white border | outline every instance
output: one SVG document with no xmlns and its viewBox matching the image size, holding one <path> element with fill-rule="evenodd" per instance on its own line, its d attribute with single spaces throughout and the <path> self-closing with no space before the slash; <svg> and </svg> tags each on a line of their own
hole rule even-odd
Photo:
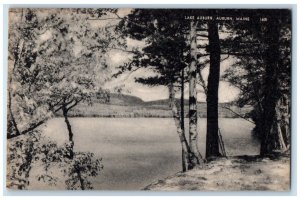
<svg viewBox="0 0 300 200">
<path fill-rule="evenodd" d="M 0 58 L 2 58 L 0 73 L 2 88 L 0 95 L 0 102 L 2 106 L 2 110 L 0 117 L 0 130 L 3 130 L 1 138 L 0 149 L 2 153 L 0 169 L 1 179 L 0 183 L 1 193 L 5 192 L 5 195 L 22 195 L 20 196 L 7 196 L 4 198 L 17 198 L 28 199 L 41 198 L 36 195 L 58 195 L 65 199 L 69 195 L 73 195 L 69 198 L 76 199 L 88 195 L 88 198 L 95 198 L 90 195 L 107 195 L 128 196 L 122 198 L 131 199 L 130 195 L 138 196 L 139 195 L 159 195 L 166 196 L 171 195 L 190 196 L 187 198 L 196 198 L 189 195 L 197 195 L 206 196 L 206 198 L 212 198 L 212 196 L 225 196 L 221 199 L 240 199 L 239 195 L 253 195 L 256 197 L 250 197 L 244 196 L 244 198 L 265 198 L 256 196 L 259 195 L 272 195 L 271 199 L 276 199 L 283 195 L 295 195 L 297 192 L 299 187 L 294 189 L 294 194 L 290 193 L 248 192 L 197 192 L 195 193 L 191 192 L 187 193 L 181 192 L 172 193 L 160 192 L 92 192 L 73 192 L 67 191 L 49 192 L 23 191 L 12 194 L 5 191 L 5 168 L 4 162 L 6 157 L 4 145 L 5 145 L 5 136 L 6 132 L 4 131 L 6 107 L 6 98 L 5 94 L 6 88 L 7 72 L 6 68 L 7 48 L 7 31 L 5 28 L 8 21 L 4 17 L 7 8 L 3 8 L 4 4 L 10 4 L 11 7 L 145 7 L 149 8 L 158 7 L 169 7 L 178 8 L 182 7 L 197 8 L 262 8 L 282 8 L 291 7 L 291 5 L 281 5 L 284 4 L 295 4 L 293 7 L 293 59 L 293 81 L 292 86 L 293 94 L 292 98 L 293 104 L 292 110 L 293 122 L 293 136 L 297 135 L 298 126 L 297 121 L 297 113 L 299 113 L 299 108 L 296 104 L 299 95 L 298 91 L 299 87 L 296 77 L 300 77 L 297 68 L 297 58 L 300 53 L 295 51 L 299 45 L 299 40 L 297 40 L 296 33 L 299 33 L 299 25 L 296 30 L 296 21 L 299 21 L 299 16 L 296 15 L 297 9 L 297 0 L 288 1 L 288 0 L 278 2 L 282 4 L 272 4 L 275 0 L 263 0 L 241 1 L 232 0 L 225 3 L 221 1 L 202 0 L 200 5 L 199 2 L 192 0 L 188 0 L 176 1 L 177 4 L 174 4 L 174 0 L 163 1 L 155 0 L 149 2 L 133 0 L 124 2 L 124 1 L 111 0 L 104 2 L 95 2 L 87 3 L 86 0 L 75 0 L 69 1 L 61 0 L 43 1 L 33 0 L 24 2 L 20 0 L 4 0 L 0 9 L 1 16 L 0 27 L 4 27 L 4 32 L 1 30 L 0 41 L 2 48 L 0 48 Z M 292 160 L 296 160 L 297 146 L 299 143 L 299 137 L 297 137 L 297 145 L 295 140 L 293 140 L 294 144 L 292 146 Z M 292 164 L 294 173 L 296 173 L 295 167 L 298 166 L 299 160 L 296 162 Z M 296 196 L 283 197 L 283 198 L 296 199 Z M 147 5 L 144 3 L 154 3 L 151 5 Z M 27 4 L 39 4 L 37 5 L 24 5 Z M 297 181 L 299 184 L 299 177 L 297 176 Z M 47 199 L 52 197 L 41 197 Z M 34 197 L 28 195 L 35 195 Z"/>
</svg>

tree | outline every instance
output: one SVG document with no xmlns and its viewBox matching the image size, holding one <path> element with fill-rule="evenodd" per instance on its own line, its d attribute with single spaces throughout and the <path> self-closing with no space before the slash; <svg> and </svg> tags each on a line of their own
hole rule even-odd
<svg viewBox="0 0 300 200">
<path fill-rule="evenodd" d="M 281 99 L 285 95 L 281 92 L 283 92 L 286 86 L 280 83 L 281 67 L 285 67 L 280 65 L 280 59 L 282 58 L 280 45 L 281 29 L 282 20 L 280 14 L 282 14 L 278 12 L 279 16 L 269 15 L 268 23 L 266 25 L 266 35 L 265 42 L 267 46 L 264 56 L 264 62 L 266 66 L 266 70 L 264 86 L 263 90 L 264 96 L 262 103 L 263 107 L 263 122 L 262 129 L 263 133 L 261 147 L 261 155 L 264 155 L 274 153 L 274 150 L 285 151 L 287 147 L 283 136 L 281 121 L 282 123 L 282 117 L 280 108 L 282 103 Z"/>
<path fill-rule="evenodd" d="M 66 145 L 67 154 L 65 155 L 69 160 L 64 162 L 69 164 L 69 169 L 65 173 L 70 177 L 66 182 L 68 189 L 91 189 L 93 185 L 87 180 L 88 176 L 96 176 L 102 168 L 99 159 L 94 159 L 93 153 L 74 152 L 74 132 L 68 117 L 68 112 L 80 103 L 84 102 L 88 104 L 92 103 L 91 99 L 97 92 L 101 91 L 98 85 L 103 84 L 106 79 L 106 75 L 107 67 L 105 63 L 104 55 L 111 40 L 107 36 L 107 29 L 92 29 L 90 25 L 86 22 L 86 18 L 82 16 L 82 12 L 85 14 L 84 10 L 78 11 L 70 10 L 71 19 L 65 18 L 62 24 L 63 28 L 58 30 L 51 30 L 51 34 L 57 36 L 53 38 L 53 44 L 58 46 L 52 48 L 52 53 L 56 59 L 49 63 L 55 65 L 57 74 L 54 78 L 60 80 L 49 89 L 50 97 L 51 101 L 47 102 L 49 106 L 62 111 L 68 132 L 68 142 Z M 78 28 L 77 23 L 81 24 Z"/>
<path fill-rule="evenodd" d="M 104 82 L 107 78 L 106 74 L 107 68 L 104 57 L 106 50 L 112 39 L 111 34 L 104 28 L 93 29 L 86 23 L 86 14 L 98 12 L 98 10 L 82 10 L 82 12 L 75 10 L 49 10 L 49 15 L 44 17 L 39 10 L 22 9 L 21 16 L 25 15 L 25 19 L 19 23 L 11 24 L 10 47 L 10 59 L 13 67 L 10 74 L 9 95 L 10 122 L 12 122 L 8 134 L 8 139 L 14 139 L 27 133 L 30 135 L 35 129 L 46 121 L 55 113 L 59 111 L 63 112 L 69 135 L 69 142 L 63 147 L 65 151 L 59 150 L 60 156 L 69 160 L 61 159 L 59 161 L 65 163 L 70 167 L 65 174 L 69 175 L 71 179 L 66 182 L 69 189 L 76 189 L 76 183 L 80 183 L 78 188 L 83 189 L 93 188 L 86 178 L 97 175 L 101 168 L 100 159 L 94 159 L 94 155 L 90 153 L 78 152 L 74 152 L 73 148 L 74 146 L 73 133 L 70 122 L 68 119 L 68 111 L 83 101 L 91 104 L 91 97 L 97 92 L 101 91 L 97 86 Z M 30 168 L 31 160 L 25 159 L 29 170 L 25 173 L 29 174 Z M 19 16 L 20 12 L 17 8 L 13 17 Z M 105 13 L 101 10 L 98 15 L 99 17 Z M 67 11 L 71 15 L 64 15 Z M 35 144 L 40 141 L 34 141 Z M 24 178 L 28 178 L 27 174 Z M 13 114 L 17 112 L 20 114 Z"/>
<path fill-rule="evenodd" d="M 254 109 L 248 114 L 256 124 L 254 132 L 261 140 L 261 155 L 273 154 L 277 151 L 284 151 L 288 145 L 289 137 L 289 118 L 290 80 L 290 69 L 291 65 L 290 58 L 290 41 L 291 37 L 290 24 L 290 12 L 287 10 L 261 10 L 260 12 L 249 14 L 251 19 L 250 24 L 245 22 L 233 24 L 233 29 L 238 36 L 229 42 L 235 47 L 234 55 L 238 58 L 236 64 L 234 65 L 236 69 L 229 69 L 225 76 L 231 83 L 240 88 L 241 92 L 238 102 L 240 106 L 249 105 L 253 105 Z M 228 52 L 233 52 L 233 49 L 228 49 Z M 262 18 L 266 19 L 263 21 L 259 20 Z"/>
<path fill-rule="evenodd" d="M 148 10 L 138 9 L 133 11 L 130 15 L 120 22 L 119 28 L 125 35 L 139 40 L 144 39 L 147 45 L 141 54 L 137 52 L 130 65 L 121 66 L 121 71 L 128 70 L 133 70 L 133 67 L 141 68 L 142 67 L 149 67 L 159 74 L 157 77 L 141 78 L 137 79 L 138 82 L 150 85 L 166 85 L 169 89 L 169 95 L 170 105 L 182 148 L 182 156 L 183 170 L 190 169 L 203 163 L 202 157 L 198 150 L 197 143 L 197 97 L 195 88 L 196 86 L 197 64 L 196 24 L 192 24 L 193 32 L 190 39 L 187 42 L 186 36 L 191 30 L 190 23 L 183 20 L 183 17 L 186 12 L 185 10 Z M 191 60 L 193 60 L 191 67 L 190 77 L 192 75 L 190 90 L 190 122 L 189 145 L 186 140 L 184 126 L 184 99 L 185 69 Z M 178 82 L 181 86 L 181 109 L 178 109 L 178 105 L 175 101 L 175 93 Z M 193 46 L 189 47 L 192 41 Z"/>
<path fill-rule="evenodd" d="M 199 165 L 203 163 L 203 160 L 198 148 L 197 144 L 198 140 L 197 121 L 198 117 L 197 106 L 197 92 L 196 88 L 197 68 L 197 38 L 196 40 L 197 33 L 196 28 L 197 30 L 197 22 L 191 20 L 190 25 L 190 51 L 191 59 L 189 67 L 189 144 L 191 149 L 191 153 L 195 156 L 193 156 L 192 164 L 195 165 Z"/>
<path fill-rule="evenodd" d="M 37 44 L 37 39 L 43 30 L 42 27 L 48 22 L 45 20 L 39 23 L 35 12 L 30 9 L 21 9 L 17 10 L 11 10 L 10 20 L 11 20 L 10 26 L 9 45 L 9 73 L 8 96 L 9 119 L 8 122 L 8 132 L 7 137 L 10 138 L 26 133 L 34 127 L 42 117 L 47 117 L 51 116 L 46 106 L 42 103 L 46 97 L 45 93 L 47 89 L 42 85 L 44 83 L 40 77 L 37 58 L 39 52 L 34 48 Z M 31 92 L 36 90 L 36 93 Z M 51 22 L 49 26 L 53 25 Z M 20 113 L 17 116 L 16 113 Z"/>
<path fill-rule="evenodd" d="M 210 54 L 210 61 L 208 81 L 207 88 L 207 125 L 206 148 L 206 158 L 213 157 L 217 157 L 221 155 L 219 151 L 219 136 L 218 113 L 218 93 L 220 78 L 220 62 L 221 58 L 220 53 L 221 53 L 219 36 L 218 29 L 218 25 L 215 19 L 208 22 L 208 35 L 209 43 L 208 50 Z"/>
<path fill-rule="evenodd" d="M 58 184 L 57 182 L 65 181 L 66 185 L 66 189 L 74 190 L 75 189 L 94 189 L 88 178 L 97 176 L 103 167 L 101 159 L 95 158 L 94 154 L 89 152 L 74 152 L 74 156 L 71 160 L 68 155 L 69 153 L 69 148 L 67 143 L 62 146 L 58 146 L 57 143 L 43 136 L 42 131 L 34 130 L 27 134 L 13 138 L 8 141 L 7 170 L 7 188 L 26 189 L 30 186 L 29 178 L 33 170 L 39 171 L 36 178 L 38 182 L 43 182 L 50 186 Z M 59 170 L 63 176 L 58 175 Z M 34 168 L 39 165 L 39 168 Z"/>
<path fill-rule="evenodd" d="M 75 68 L 81 82 L 77 84 L 82 86 L 79 90 L 84 91 L 83 87 L 88 85 L 86 83 L 88 74 L 93 80 L 95 85 L 101 85 L 103 81 L 108 79 L 108 71 L 105 59 L 105 49 L 107 49 L 109 44 L 114 44 L 111 32 L 107 28 L 103 27 L 93 28 L 86 22 L 89 17 L 95 15 L 100 16 L 105 15 L 107 9 L 84 9 L 79 12 L 79 10 L 73 9 L 47 10 L 48 16 L 42 14 L 43 10 L 27 9 L 13 9 L 10 11 L 11 15 L 9 42 L 9 86 L 8 90 L 9 94 L 8 105 L 10 111 L 9 129 L 7 137 L 10 138 L 30 132 L 41 125 L 54 114 L 62 109 L 61 103 L 63 99 L 56 90 L 60 91 L 59 84 L 65 84 L 64 70 L 71 76 L 75 76 Z M 85 68 L 84 65 L 88 62 L 92 63 Z M 69 12 L 71 15 L 64 15 Z M 22 113 L 17 115 L 13 113 Z"/>
</svg>

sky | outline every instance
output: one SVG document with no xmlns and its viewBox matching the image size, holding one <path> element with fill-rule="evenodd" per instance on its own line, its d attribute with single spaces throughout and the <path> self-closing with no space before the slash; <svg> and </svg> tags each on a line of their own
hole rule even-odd
<svg viewBox="0 0 300 200">
<path fill-rule="evenodd" d="M 122 88 L 121 93 L 136 96 L 140 98 L 144 101 L 150 101 L 168 98 L 168 90 L 166 86 L 157 86 L 151 87 L 135 82 L 135 78 L 154 75 L 153 71 L 144 69 L 140 69 L 132 73 L 127 73 L 120 75 L 120 76 L 109 81 L 104 85 L 104 88 L 112 90 L 116 88 Z M 229 102 L 235 100 L 239 94 L 239 90 L 235 87 L 230 85 L 228 82 L 220 81 L 219 90 L 219 102 Z M 114 69 L 125 62 L 129 59 L 131 55 L 127 53 L 116 50 L 112 50 L 109 54 L 110 65 L 115 73 Z M 234 58 L 230 57 L 222 62 L 221 63 L 221 68 L 220 72 L 221 76 L 223 75 L 225 70 L 230 67 L 233 63 Z M 133 47 L 144 47 L 144 42 L 134 40 L 127 38 L 127 44 L 129 49 Z M 200 85 L 197 89 L 198 91 L 198 101 L 204 102 L 206 101 L 206 97 Z M 209 71 L 209 66 L 202 70 L 202 75 L 207 84 L 207 79 Z M 119 16 L 124 16 L 130 13 L 130 9 L 122 9 L 118 11 Z M 188 83 L 185 86 L 185 99 L 188 99 L 188 90 L 189 92 Z M 175 97 L 180 97 L 179 92 Z M 224 35 L 220 35 L 220 37 L 227 37 Z"/>
<path fill-rule="evenodd" d="M 121 93 L 136 96 L 140 98 L 144 101 L 150 101 L 162 99 L 168 99 L 168 90 L 166 86 L 157 86 L 151 87 L 135 82 L 135 78 L 140 77 L 150 76 L 155 74 L 150 70 L 140 69 L 132 73 L 127 73 L 123 74 L 116 78 L 114 78 L 106 83 L 104 86 L 107 90 L 108 89 L 112 90 L 119 87 L 122 88 Z M 239 94 L 239 90 L 233 86 L 231 86 L 228 82 L 220 81 L 219 90 L 219 102 L 229 102 L 235 100 Z M 117 66 L 127 60 L 129 55 L 127 55 L 121 52 L 115 52 L 110 55 L 111 62 L 112 65 Z M 221 63 L 221 76 L 223 75 L 225 70 L 232 65 L 232 59 L 228 59 Z M 200 86 L 197 88 L 198 92 L 198 101 L 204 102 L 206 101 L 206 97 L 202 90 Z M 209 69 L 207 66 L 202 72 L 203 77 L 207 84 L 207 78 L 209 73 Z M 188 90 L 189 92 L 188 83 L 185 86 L 185 98 L 188 99 Z M 179 97 L 179 93 L 177 93 L 176 96 Z"/>
<path fill-rule="evenodd" d="M 157 86 L 151 87 L 135 82 L 135 79 L 139 77 L 145 77 L 149 76 L 154 75 L 154 72 L 148 69 L 140 69 L 132 73 L 127 73 L 123 74 L 116 78 L 114 78 L 109 81 L 105 83 L 104 88 L 113 91 L 117 88 L 122 88 L 121 93 L 136 96 L 140 98 L 144 101 L 150 101 L 168 98 L 168 90 L 166 86 Z M 117 67 L 123 64 L 130 59 L 132 55 L 123 51 L 117 50 L 111 50 L 108 54 L 108 61 L 113 73 L 117 71 Z M 219 102 L 228 102 L 232 101 L 236 99 L 239 92 L 238 89 L 232 86 L 227 82 L 221 81 L 219 88 Z M 114 20 L 100 20 L 90 21 L 91 25 L 95 27 L 102 27 L 108 24 L 113 25 L 118 23 L 119 19 Z M 142 47 L 145 45 L 143 41 L 138 41 L 127 38 L 126 42 L 129 49 L 133 47 Z M 231 66 L 233 59 L 229 58 L 221 63 L 221 76 L 227 68 Z M 205 94 L 202 92 L 202 88 L 199 85 L 198 90 L 198 101 L 205 102 L 206 98 Z M 131 9 L 120 9 L 117 14 L 122 17 L 130 13 Z M 41 36 L 40 40 L 46 40 L 51 37 L 51 31 L 48 31 Z M 203 77 L 207 82 L 208 72 L 209 68 L 207 66 L 202 72 Z M 185 84 L 185 98 L 188 99 L 188 90 L 189 92 L 188 84 Z M 109 18 L 112 18 L 112 16 L 105 16 Z M 179 98 L 179 93 L 175 95 Z M 43 13 L 48 13 L 46 12 L 40 12 Z"/>
</svg>

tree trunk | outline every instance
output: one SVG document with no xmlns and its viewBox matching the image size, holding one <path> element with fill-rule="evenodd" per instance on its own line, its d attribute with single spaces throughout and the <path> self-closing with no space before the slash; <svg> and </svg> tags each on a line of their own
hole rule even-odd
<svg viewBox="0 0 300 200">
<path fill-rule="evenodd" d="M 181 106 L 181 128 L 183 132 L 184 136 L 185 134 L 185 125 L 184 123 L 185 119 L 184 104 L 185 106 L 184 101 L 184 68 L 182 68 L 181 81 L 181 104 L 180 102 Z"/>
<path fill-rule="evenodd" d="M 7 127 L 12 129 L 9 130 L 13 132 L 11 132 L 7 133 L 7 138 L 16 137 L 20 135 L 21 135 L 21 133 L 18 128 L 16 121 L 13 114 L 12 107 L 12 97 L 13 91 L 12 87 L 13 83 L 13 78 L 15 75 L 15 69 L 19 66 L 19 62 L 21 58 L 22 53 L 24 46 L 24 42 L 22 39 L 18 42 L 19 52 L 18 51 L 17 55 L 14 56 L 15 58 L 14 62 L 13 67 L 8 75 L 9 76 L 8 87 L 8 108 L 10 119 L 12 121 L 10 121 L 13 126 L 13 128 L 9 126 Z M 22 16 L 23 14 L 23 8 L 22 10 Z M 22 17 L 21 20 L 22 22 Z"/>
<path fill-rule="evenodd" d="M 8 130 L 9 130 L 7 134 L 7 137 L 8 139 L 13 136 L 14 137 L 21 135 L 20 131 L 19 130 L 15 119 L 13 114 L 12 107 L 12 101 L 11 92 L 12 91 L 8 90 L 8 112 L 10 117 L 10 121 L 8 118 Z M 13 83 L 8 83 L 11 84 Z"/>
<path fill-rule="evenodd" d="M 68 137 L 69 141 L 69 145 L 68 147 L 69 153 L 68 157 L 71 159 L 73 159 L 74 155 L 73 148 L 74 147 L 73 134 L 72 130 L 71 125 L 68 119 L 68 110 L 66 106 L 67 105 L 63 105 L 62 109 L 64 118 L 65 120 L 65 122 L 67 126 L 68 133 L 69 139 Z"/>
<path fill-rule="evenodd" d="M 184 103 L 184 68 L 182 68 L 181 75 L 181 100 L 180 104 L 181 110 L 181 126 L 182 134 L 184 138 L 184 144 L 186 146 L 182 146 L 182 166 L 183 172 L 187 170 L 189 168 L 190 162 L 190 151 L 185 135 L 185 115 L 184 108 L 185 110 Z M 175 99 L 174 96 L 176 95 L 173 95 L 173 99 Z"/>
<path fill-rule="evenodd" d="M 275 145 L 274 149 L 281 151 L 285 151 L 287 148 L 284 139 L 281 127 L 282 123 L 281 124 L 282 120 L 280 109 L 281 105 L 281 101 L 279 100 L 276 105 L 275 110 L 275 120 L 272 129 L 274 131 L 275 139 Z"/>
<path fill-rule="evenodd" d="M 62 108 L 63 114 L 65 121 L 65 122 L 67 126 L 69 139 L 69 146 L 67 147 L 69 151 L 69 153 L 68 158 L 72 160 L 74 157 L 74 145 L 73 134 L 72 130 L 71 125 L 68 119 L 68 112 L 73 106 L 77 104 L 77 103 L 72 106 L 68 108 L 67 109 L 67 105 L 63 105 Z M 83 180 L 81 175 L 80 166 L 76 166 L 76 164 L 72 167 L 75 167 L 80 184 L 80 188 L 83 190 L 85 190 L 84 180 Z"/>
<path fill-rule="evenodd" d="M 85 190 L 84 181 L 81 175 L 81 171 L 78 165 L 75 170 L 76 170 L 77 174 L 80 184 L 80 186 L 81 190 Z"/>
<path fill-rule="evenodd" d="M 290 112 L 288 100 L 288 97 L 286 96 L 284 96 L 282 102 L 282 108 L 283 106 L 282 113 L 282 127 L 284 140 L 287 147 L 287 149 L 290 144 L 290 114 L 289 114 Z"/>
<path fill-rule="evenodd" d="M 193 21 L 191 21 L 190 40 L 191 38 L 190 46 L 191 62 L 189 68 L 189 142 L 191 153 L 195 156 L 193 156 L 191 161 L 192 165 L 191 168 L 192 168 L 203 163 L 203 160 L 201 155 L 198 149 L 197 140 L 198 140 L 197 125 L 197 92 L 196 88 L 197 66 L 197 45 L 196 34 L 197 22 Z"/>
<path fill-rule="evenodd" d="M 218 123 L 218 94 L 220 74 L 220 43 L 218 29 L 218 24 L 214 21 L 210 21 L 208 24 L 208 29 L 209 49 L 210 55 L 210 64 L 208 80 L 207 91 L 207 118 L 206 151 L 206 158 L 212 157 L 216 157 L 221 156 L 219 151 L 218 128 L 219 130 Z"/>
<path fill-rule="evenodd" d="M 182 171 L 186 171 L 189 167 L 191 165 L 190 162 L 190 150 L 184 133 L 184 129 L 182 129 L 182 124 L 185 122 L 180 120 L 179 110 L 178 109 L 175 101 L 175 93 L 173 83 L 170 83 L 169 88 L 169 96 L 170 108 L 172 109 L 173 119 L 174 119 L 177 130 L 177 133 L 179 137 L 182 149 Z"/>
<path fill-rule="evenodd" d="M 280 57 L 279 47 L 280 29 L 278 21 L 274 18 L 270 18 L 266 28 L 266 36 L 265 40 L 267 47 L 264 57 L 264 61 L 266 66 L 264 89 L 263 112 L 264 110 L 263 119 L 263 133 L 262 137 L 260 153 L 262 156 L 275 153 L 273 151 L 285 150 L 285 145 L 283 145 L 282 133 L 280 129 L 280 120 L 278 120 L 279 111 L 278 109 L 280 98 L 281 92 L 280 94 L 279 72 L 279 55 Z"/>
</svg>

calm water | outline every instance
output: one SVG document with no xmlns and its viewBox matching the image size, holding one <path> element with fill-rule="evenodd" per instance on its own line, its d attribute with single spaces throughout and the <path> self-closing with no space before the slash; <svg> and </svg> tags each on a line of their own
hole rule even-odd
<svg viewBox="0 0 300 200">
<path fill-rule="evenodd" d="M 180 145 L 173 119 L 159 118 L 71 118 L 71 123 L 74 131 L 75 151 L 87 151 L 94 152 L 96 156 L 102 157 L 103 161 L 104 169 L 100 175 L 92 180 L 95 189 L 108 190 L 123 190 L 130 189 L 137 190 L 142 188 L 154 181 L 172 175 L 181 170 L 181 152 Z M 220 127 L 225 145 L 226 151 L 228 155 L 253 155 L 259 153 L 259 142 L 250 136 L 253 125 L 242 119 L 231 119 L 225 118 L 220 120 Z M 49 121 L 45 129 L 46 135 L 57 141 L 61 144 L 67 140 L 67 132 L 63 118 L 57 118 Z M 199 148 L 202 154 L 205 155 L 205 139 L 206 119 L 199 119 Z"/>
</svg>

